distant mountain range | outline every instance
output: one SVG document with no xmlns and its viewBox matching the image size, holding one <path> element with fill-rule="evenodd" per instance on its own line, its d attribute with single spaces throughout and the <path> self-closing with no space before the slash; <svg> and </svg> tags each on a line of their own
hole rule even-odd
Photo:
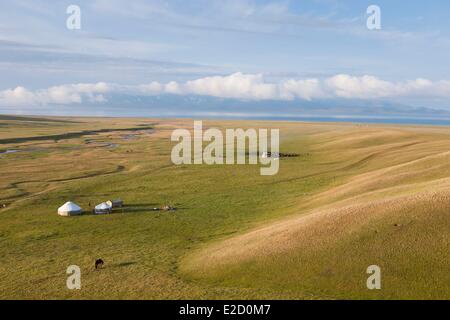
<svg viewBox="0 0 450 320">
<path fill-rule="evenodd" d="M 19 112 L 15 112 L 14 108 L 1 110 L 5 114 L 12 114 L 16 113 L 27 114 L 107 116 L 150 117 L 194 117 L 217 118 L 241 118 L 246 119 L 259 118 L 266 119 L 309 117 L 325 117 L 332 116 L 341 117 L 394 117 L 450 119 L 450 110 L 421 107 L 415 107 L 384 101 L 369 101 L 344 99 L 340 100 L 322 100 L 306 101 L 302 100 L 286 101 L 273 101 L 267 100 L 261 101 L 229 99 L 225 99 L 206 96 L 190 96 L 166 94 L 154 96 L 140 96 L 115 94 L 105 96 L 106 102 L 77 105 L 69 105 L 22 108 Z"/>
</svg>

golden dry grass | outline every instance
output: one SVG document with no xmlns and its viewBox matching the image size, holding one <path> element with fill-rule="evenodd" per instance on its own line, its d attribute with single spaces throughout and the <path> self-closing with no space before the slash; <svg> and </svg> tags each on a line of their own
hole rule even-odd
<svg viewBox="0 0 450 320">
<path fill-rule="evenodd" d="M 323 296 L 371 298 L 450 298 L 450 142 L 447 129 L 385 129 L 375 128 L 342 130 L 315 134 L 315 147 L 312 152 L 329 153 L 336 174 L 351 173 L 344 181 L 331 188 L 302 200 L 288 217 L 262 225 L 248 232 L 200 248 L 193 254 L 186 256 L 181 265 L 186 274 L 197 280 L 219 281 L 224 283 L 290 290 L 307 290 L 321 292 Z M 386 275 L 383 289 L 379 292 L 369 292 L 365 287 L 364 276 L 365 268 L 371 264 L 379 264 Z"/>
</svg>

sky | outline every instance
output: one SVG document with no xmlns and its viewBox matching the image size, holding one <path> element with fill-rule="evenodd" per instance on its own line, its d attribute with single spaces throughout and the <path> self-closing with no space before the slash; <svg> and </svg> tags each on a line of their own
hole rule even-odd
<svg viewBox="0 0 450 320">
<path fill-rule="evenodd" d="M 262 111 L 272 113 L 314 113 L 316 109 L 329 105 L 339 112 L 347 113 L 355 111 L 346 107 L 366 107 L 367 112 L 376 114 L 380 107 L 396 110 L 425 108 L 450 110 L 450 2 L 445 0 L 414 1 L 390 0 L 284 0 L 280 1 L 232 0 L 192 0 L 188 1 L 138 0 L 17 0 L 1 2 L 0 10 L 0 113 L 19 114 L 67 114 L 140 115 L 165 112 L 172 115 L 225 110 L 247 113 Z M 371 4 L 380 7 L 381 29 L 371 31 L 367 26 L 369 15 L 366 10 Z M 71 4 L 80 7 L 80 29 L 69 29 L 66 21 L 72 17 L 66 10 Z"/>
</svg>

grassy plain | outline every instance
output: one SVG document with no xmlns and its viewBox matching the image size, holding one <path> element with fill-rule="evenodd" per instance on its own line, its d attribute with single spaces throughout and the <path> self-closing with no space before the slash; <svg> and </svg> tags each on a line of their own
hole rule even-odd
<svg viewBox="0 0 450 320">
<path fill-rule="evenodd" d="M 301 157 L 280 159 L 280 172 L 274 176 L 261 176 L 256 165 L 173 165 L 170 159 L 171 147 L 170 134 L 174 128 L 192 128 L 192 120 L 92 118 L 27 118 L 0 116 L 0 151 L 20 150 L 14 153 L 0 154 L 0 204 L 6 205 L 0 212 L 0 298 L 49 299 L 111 299 L 209 299 L 253 298 L 332 299 L 364 298 L 375 299 L 450 299 L 450 128 L 434 127 L 246 121 L 206 121 L 204 127 L 234 128 L 260 127 L 281 129 L 281 152 L 300 153 Z M 111 198 L 123 198 L 127 207 L 105 216 L 58 217 L 56 209 L 70 199 L 85 208 Z M 370 291 L 366 289 L 366 267 L 373 264 L 380 265 L 382 272 L 382 290 Z M 74 263 L 82 268 L 82 290 L 74 291 L 66 289 L 66 268 Z M 174 212 L 152 211 L 166 204 L 172 204 L 179 209 Z M 97 257 L 105 260 L 105 269 L 94 271 L 93 262 Z"/>
</svg>

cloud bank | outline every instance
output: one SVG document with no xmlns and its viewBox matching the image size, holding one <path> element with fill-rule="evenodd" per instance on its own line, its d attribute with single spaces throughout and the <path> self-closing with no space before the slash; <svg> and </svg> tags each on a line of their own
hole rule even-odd
<svg viewBox="0 0 450 320">
<path fill-rule="evenodd" d="M 166 83 L 154 82 L 138 85 L 124 85 L 101 82 L 97 83 L 73 84 L 53 86 L 46 89 L 30 90 L 20 86 L 15 88 L 0 91 L 0 106 L 32 106 L 65 105 L 87 103 L 105 103 L 112 94 L 123 94 L 135 96 L 150 96 L 166 94 L 183 95 L 194 95 L 243 100 L 276 100 L 281 101 L 325 99 L 357 99 L 368 100 L 398 98 L 450 98 L 450 80 L 434 81 L 421 78 L 399 82 L 386 81 L 373 76 L 353 76 L 345 74 L 341 74 L 322 79 L 315 78 L 303 79 L 288 79 L 276 82 L 266 80 L 263 74 L 244 74 L 239 72 L 226 76 L 214 76 L 201 78 L 184 82 L 171 81 Z"/>
<path fill-rule="evenodd" d="M 92 102 L 107 102 L 103 94 L 111 91 L 110 85 L 101 82 L 94 84 L 76 84 L 53 86 L 46 89 L 42 89 L 33 91 L 27 89 L 21 86 L 11 89 L 0 91 L 0 106 L 40 106 L 55 104 L 79 104 L 87 101 Z"/>
</svg>

